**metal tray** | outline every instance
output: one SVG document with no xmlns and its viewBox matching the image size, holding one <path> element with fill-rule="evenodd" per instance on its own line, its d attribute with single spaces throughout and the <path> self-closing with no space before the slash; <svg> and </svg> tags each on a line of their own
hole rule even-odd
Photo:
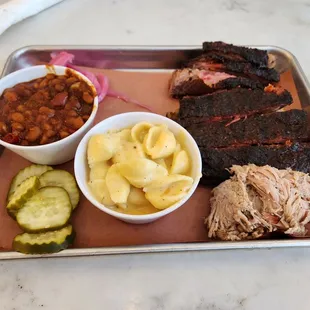
<svg viewBox="0 0 310 310">
<path fill-rule="evenodd" d="M 4 67 L 1 77 L 20 69 L 44 62 L 48 62 L 50 58 L 50 53 L 64 50 L 75 54 L 75 64 L 82 66 L 130 71 L 135 70 L 143 71 L 158 70 L 162 71 L 172 70 L 178 67 L 181 62 L 189 58 L 201 54 L 201 46 L 28 46 L 15 51 L 9 57 Z M 165 252 L 195 251 L 214 250 L 278 248 L 289 247 L 306 247 L 310 246 L 310 239 L 300 239 L 278 240 L 274 239 L 272 240 L 263 240 L 236 242 L 227 242 L 179 243 L 152 245 L 132 246 L 73 249 L 68 249 L 56 254 L 40 255 L 25 255 L 15 252 L 0 252 L 0 260 L 11 259 L 50 257 L 91 256 L 100 255 Z M 306 108 L 310 106 L 310 85 L 300 65 L 294 55 L 287 51 L 281 48 L 273 46 L 249 46 L 266 50 L 277 57 L 276 69 L 282 72 L 287 70 L 291 71 L 302 107 Z"/>
</svg>

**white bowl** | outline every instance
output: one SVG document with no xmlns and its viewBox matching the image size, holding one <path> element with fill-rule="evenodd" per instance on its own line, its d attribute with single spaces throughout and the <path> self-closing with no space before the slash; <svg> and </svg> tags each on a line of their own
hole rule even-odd
<svg viewBox="0 0 310 310">
<path fill-rule="evenodd" d="M 79 143 L 82 138 L 92 125 L 98 108 L 98 98 L 97 95 L 94 99 L 94 106 L 91 114 L 89 118 L 81 128 L 66 138 L 60 140 L 46 145 L 30 146 L 23 146 L 11 144 L 0 140 L 0 144 L 30 161 L 38 164 L 55 165 L 64 163 L 74 158 L 75 151 Z M 46 74 L 51 73 L 58 75 L 63 75 L 69 70 L 82 79 L 92 88 L 94 94 L 97 94 L 94 86 L 88 78 L 76 71 L 62 66 L 50 66 L 40 65 L 19 70 L 8 75 L 1 79 L 0 80 L 0 96 L 5 89 L 15 86 L 17 84 L 46 76 Z"/>
<path fill-rule="evenodd" d="M 79 187 L 85 196 L 94 206 L 108 214 L 128 223 L 140 224 L 152 222 L 172 212 L 180 207 L 191 197 L 198 185 L 201 175 L 202 164 L 200 152 L 196 143 L 192 137 L 182 126 L 170 119 L 160 115 L 146 112 L 132 112 L 115 115 L 102 121 L 92 128 L 84 137 L 81 141 L 77 149 L 74 162 L 74 166 L 75 176 Z M 193 177 L 194 182 L 192 187 L 184 198 L 168 208 L 155 213 L 144 215 L 131 215 L 120 213 L 109 208 L 98 202 L 91 192 L 88 186 L 89 171 L 87 161 L 87 148 L 90 137 L 96 134 L 101 134 L 109 131 L 120 130 L 126 128 L 132 127 L 136 124 L 143 121 L 155 124 L 166 124 L 171 131 L 176 135 L 182 133 L 184 137 L 184 143 L 189 153 L 192 164 L 191 176 Z"/>
</svg>

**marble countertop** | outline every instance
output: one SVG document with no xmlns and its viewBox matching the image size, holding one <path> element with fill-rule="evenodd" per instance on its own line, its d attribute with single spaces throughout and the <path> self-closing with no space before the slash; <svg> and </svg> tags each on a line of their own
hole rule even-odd
<svg viewBox="0 0 310 310">
<path fill-rule="evenodd" d="M 310 299 L 310 249 L 273 249 L 275 250 L 221 251 L 186 253 L 153 254 L 95 257 L 8 261 L 0 261 L 0 310 L 29 310 L 44 309 L 48 310 L 123 309 L 129 310 L 160 309 L 178 310 L 205 309 L 216 310 L 309 309 Z M 207 1 L 165 0 L 150 1 L 136 0 L 66 0 L 58 5 L 10 28 L 0 38 L 0 71 L 11 52 L 23 46 L 41 44 L 101 44 L 186 45 L 190 44 L 199 45 L 204 40 L 221 40 L 239 44 L 251 44 L 274 45 L 288 49 L 296 55 L 306 74 L 310 79 L 310 1 L 278 0 L 239 0 L 211 0 Z"/>
</svg>

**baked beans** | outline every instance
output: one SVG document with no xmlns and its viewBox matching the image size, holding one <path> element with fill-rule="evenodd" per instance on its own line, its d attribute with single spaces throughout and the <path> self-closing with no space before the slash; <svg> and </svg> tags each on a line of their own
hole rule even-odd
<svg viewBox="0 0 310 310">
<path fill-rule="evenodd" d="M 30 146 L 46 144 L 54 142 L 69 136 L 83 126 L 88 119 L 93 109 L 94 94 L 90 86 L 85 82 L 68 70 L 67 74 L 60 76 L 53 74 L 48 74 L 44 77 L 27 82 L 18 84 L 11 88 L 5 89 L 0 98 L 0 139 L 6 142 L 25 146 Z"/>
</svg>

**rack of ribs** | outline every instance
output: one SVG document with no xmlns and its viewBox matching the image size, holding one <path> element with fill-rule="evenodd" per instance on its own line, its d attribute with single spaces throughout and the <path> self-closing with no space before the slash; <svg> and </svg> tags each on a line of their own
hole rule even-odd
<svg viewBox="0 0 310 310">
<path fill-rule="evenodd" d="M 201 151 L 203 162 L 203 174 L 202 183 L 209 184 L 216 184 L 230 177 L 228 171 L 233 165 L 246 165 L 250 163 L 260 166 L 269 165 L 279 169 L 289 168 L 306 173 L 310 172 L 310 148 L 308 118 L 307 112 L 300 110 L 291 110 L 284 112 L 279 111 L 293 103 L 291 93 L 277 85 L 280 75 L 274 67 L 274 59 L 266 51 L 233 45 L 220 42 L 204 42 L 200 56 L 188 60 L 182 68 L 175 70 L 172 76 L 169 91 L 171 96 L 179 99 L 180 105 L 178 110 L 167 115 L 179 123 L 188 130 L 196 141 Z"/>
</svg>

